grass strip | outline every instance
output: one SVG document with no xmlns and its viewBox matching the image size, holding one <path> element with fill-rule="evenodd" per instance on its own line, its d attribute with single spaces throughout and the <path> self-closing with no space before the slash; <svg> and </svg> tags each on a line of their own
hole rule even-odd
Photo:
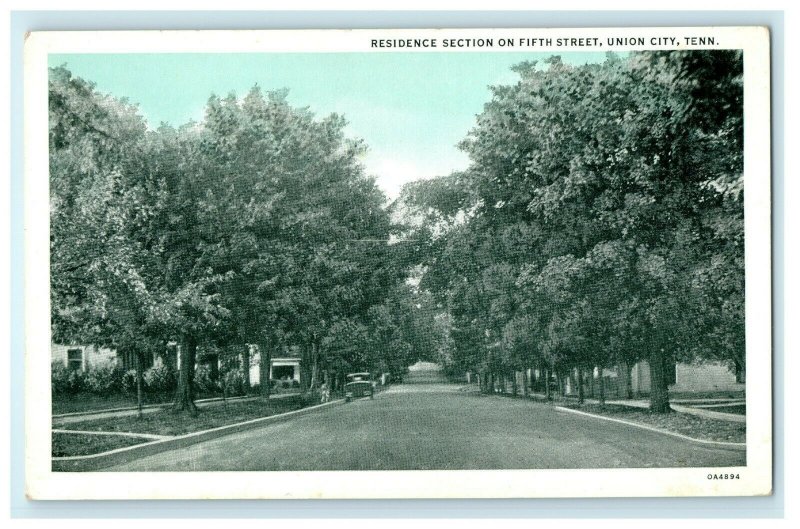
<svg viewBox="0 0 800 529">
<path fill-rule="evenodd" d="M 196 417 L 185 413 L 175 413 L 169 408 L 146 414 L 141 418 L 134 416 L 113 417 L 70 423 L 70 430 L 139 433 L 173 436 L 200 431 L 295 410 L 319 403 L 318 399 L 299 396 L 282 399 L 257 399 L 243 402 L 235 401 L 210 407 L 199 407 Z"/>
<path fill-rule="evenodd" d="M 151 439 L 120 436 L 94 435 L 90 434 L 57 433 L 52 433 L 52 457 L 62 457 L 90 455 L 125 447 L 140 444 L 151 441 Z"/>
<path fill-rule="evenodd" d="M 665 414 L 652 413 L 648 410 L 617 405 L 611 405 L 563 403 L 563 407 L 642 424 L 681 434 L 692 438 L 714 441 L 742 443 L 746 441 L 746 425 L 742 423 L 737 423 L 706 418 L 676 412 Z"/>
</svg>

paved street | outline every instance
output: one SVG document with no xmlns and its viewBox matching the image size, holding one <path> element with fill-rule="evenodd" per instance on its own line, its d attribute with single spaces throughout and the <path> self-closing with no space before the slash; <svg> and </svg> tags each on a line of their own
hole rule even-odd
<svg viewBox="0 0 800 529">
<path fill-rule="evenodd" d="M 280 423 L 223 437 L 192 446 L 150 456 L 105 470 L 118 471 L 316 470 L 487 469 L 736 466 L 745 464 L 745 452 L 701 445 L 623 425 L 561 412 L 544 403 L 458 391 L 458 386 L 443 384 L 402 384 L 376 395 L 375 400 L 361 400 Z"/>
</svg>

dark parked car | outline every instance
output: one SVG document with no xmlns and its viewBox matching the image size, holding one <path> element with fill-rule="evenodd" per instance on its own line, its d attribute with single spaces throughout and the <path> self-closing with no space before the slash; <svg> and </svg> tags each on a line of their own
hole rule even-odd
<svg viewBox="0 0 800 529">
<path fill-rule="evenodd" d="M 370 399 L 374 398 L 374 386 L 369 373 L 354 373 L 346 375 L 345 394 L 345 399 L 348 403 L 353 398 L 369 397 Z"/>
</svg>

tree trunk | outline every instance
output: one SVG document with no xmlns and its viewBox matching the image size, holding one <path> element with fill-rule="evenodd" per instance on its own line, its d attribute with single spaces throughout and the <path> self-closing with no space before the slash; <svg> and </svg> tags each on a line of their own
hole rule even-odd
<svg viewBox="0 0 800 529">
<path fill-rule="evenodd" d="M 664 391 L 668 393 L 670 383 L 670 379 L 667 376 L 668 371 L 672 368 L 671 361 L 672 360 L 665 355 L 662 355 L 663 369 L 664 376 L 663 377 L 663 385 Z"/>
<path fill-rule="evenodd" d="M 219 369 L 219 354 L 207 355 L 207 364 L 209 368 L 210 372 L 210 376 L 211 380 L 217 382 L 220 376 Z"/>
<path fill-rule="evenodd" d="M 180 356 L 181 361 L 180 365 L 177 390 L 173 410 L 187 412 L 192 415 L 196 415 L 197 409 L 194 403 L 193 381 L 194 377 L 194 369 L 196 358 L 197 342 L 193 336 L 187 335 L 184 339 L 181 345 Z"/>
<path fill-rule="evenodd" d="M 598 365 L 599 381 L 598 379 L 599 387 L 599 401 L 601 406 L 604 406 L 606 402 L 605 399 L 605 385 L 603 375 L 603 365 L 599 366 Z"/>
<path fill-rule="evenodd" d="M 669 398 L 665 382 L 664 358 L 662 352 L 656 347 L 651 347 L 651 351 L 649 357 L 650 385 L 650 411 L 656 413 L 669 413 L 671 410 L 669 403 Z"/>
<path fill-rule="evenodd" d="M 633 399 L 632 373 L 634 365 L 631 363 L 626 361 L 624 365 L 625 370 L 626 374 L 626 378 L 625 397 L 628 399 Z"/>
<path fill-rule="evenodd" d="M 551 375 L 550 370 L 549 368 L 545 368 L 544 370 L 545 378 L 544 376 L 545 382 L 545 392 L 546 398 L 548 401 L 553 399 L 552 398 L 550 384 L 550 379 Z"/>
<path fill-rule="evenodd" d="M 527 369 L 523 369 L 522 373 L 523 381 L 523 396 L 527 398 L 529 395 L 529 385 L 528 387 L 529 382 L 528 371 Z"/>
<path fill-rule="evenodd" d="M 220 386 L 222 390 L 222 398 L 223 404 L 226 408 L 227 406 L 227 398 L 228 392 L 227 381 L 227 377 L 225 376 L 221 376 L 220 379 Z"/>
<path fill-rule="evenodd" d="M 594 369 L 589 370 L 589 387 L 591 399 L 595 397 L 595 384 Z"/>
<path fill-rule="evenodd" d="M 311 378 L 309 386 L 312 392 L 318 385 L 319 371 L 318 361 L 319 353 L 319 348 L 316 343 L 312 343 L 311 347 L 312 351 L 311 356 L 312 354 Z"/>
<path fill-rule="evenodd" d="M 261 343 L 259 346 L 259 386 L 261 397 L 269 398 L 271 394 L 271 381 L 270 377 L 271 357 L 271 350 L 266 343 Z"/>
<path fill-rule="evenodd" d="M 244 382 L 245 393 L 249 394 L 251 386 L 250 370 L 251 358 L 250 344 L 245 344 L 242 354 L 242 371 Z"/>
<path fill-rule="evenodd" d="M 302 393 L 306 393 L 310 385 L 311 373 L 310 373 L 312 361 L 311 360 L 312 353 L 311 348 L 311 343 L 309 342 L 305 346 L 301 355 L 300 372 L 300 388 Z"/>
<path fill-rule="evenodd" d="M 135 354 L 136 356 L 136 375 L 137 397 L 137 416 L 140 420 L 143 415 L 143 351 L 137 350 Z"/>
<path fill-rule="evenodd" d="M 578 404 L 583 404 L 585 400 L 584 385 L 584 375 L 583 370 L 580 366 L 577 370 L 578 399 Z"/>
</svg>

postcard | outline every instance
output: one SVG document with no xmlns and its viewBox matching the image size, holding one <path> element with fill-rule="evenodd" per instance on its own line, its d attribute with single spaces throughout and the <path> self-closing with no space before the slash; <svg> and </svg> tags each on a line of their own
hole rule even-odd
<svg viewBox="0 0 800 529">
<path fill-rule="evenodd" d="M 619 28 L 32 32 L 25 41 L 25 207 L 26 489 L 31 499 L 481 498 L 736 496 L 770 495 L 772 488 L 770 145 L 770 54 L 768 29 L 757 27 Z"/>
</svg>

